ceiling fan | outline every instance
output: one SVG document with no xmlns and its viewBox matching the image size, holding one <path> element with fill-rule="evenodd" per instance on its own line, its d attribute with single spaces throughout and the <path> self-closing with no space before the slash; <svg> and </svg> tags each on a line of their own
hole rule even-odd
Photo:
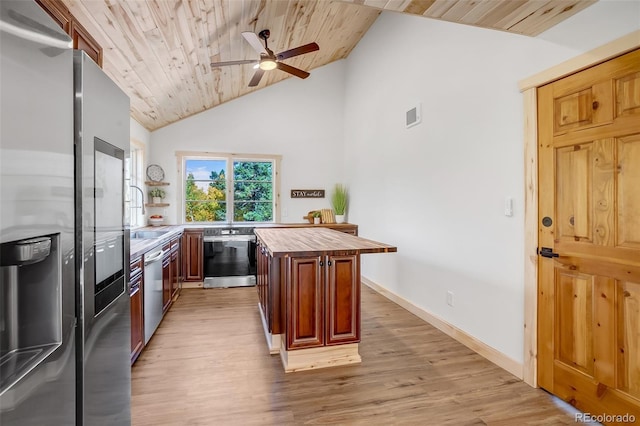
<svg viewBox="0 0 640 426">
<path fill-rule="evenodd" d="M 245 39 L 260 55 L 260 59 L 254 60 L 242 60 L 211 63 L 211 67 L 218 67 L 231 65 L 252 64 L 256 64 L 257 68 L 248 86 L 253 87 L 258 85 L 265 71 L 276 69 L 286 72 L 303 79 L 308 77 L 311 73 L 286 64 L 281 61 L 292 57 L 319 50 L 318 44 L 314 42 L 275 54 L 268 47 L 267 39 L 270 37 L 270 30 L 264 29 L 257 34 L 250 32 L 242 32 L 242 35 Z M 261 44 L 260 39 L 264 39 L 264 46 Z"/>
</svg>

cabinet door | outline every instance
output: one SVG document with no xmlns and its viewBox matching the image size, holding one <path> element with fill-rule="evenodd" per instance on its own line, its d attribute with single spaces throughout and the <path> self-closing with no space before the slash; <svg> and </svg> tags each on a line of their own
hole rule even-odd
<svg viewBox="0 0 640 426">
<path fill-rule="evenodd" d="M 70 12 L 61 0 L 36 0 L 41 7 L 54 19 L 67 34 L 71 36 L 73 43 L 73 48 L 84 51 L 97 64 L 102 68 L 103 56 L 103 50 L 94 38 L 80 24 Z"/>
<path fill-rule="evenodd" d="M 171 239 L 171 275 L 172 277 L 171 296 L 174 301 L 178 294 L 180 289 L 181 275 L 181 269 L 180 242 L 181 238 L 178 236 Z"/>
<path fill-rule="evenodd" d="M 258 298 L 260 303 L 260 307 L 266 320 L 267 318 L 265 294 L 265 287 L 267 278 L 266 271 L 266 264 L 264 248 L 262 244 L 258 241 L 256 245 L 257 257 L 257 273 L 256 286 L 258 294 Z"/>
<path fill-rule="evenodd" d="M 53 0 L 36 0 L 39 5 L 50 15 L 63 30 L 65 33 L 70 34 L 71 20 L 72 18 L 67 8 L 63 5 Z"/>
<path fill-rule="evenodd" d="M 101 47 L 81 25 L 75 21 L 72 21 L 70 35 L 73 41 L 73 48 L 84 51 L 99 67 L 102 67 L 103 52 Z"/>
<path fill-rule="evenodd" d="M 203 264 L 203 230 L 185 230 L 184 235 L 184 250 L 185 258 L 183 264 L 185 268 L 185 282 L 196 282 L 203 281 L 204 277 Z"/>
<path fill-rule="evenodd" d="M 172 300 L 177 296 L 179 288 L 179 271 L 178 250 L 176 246 L 175 250 L 172 248 L 171 257 L 170 267 L 171 275 L 171 292 L 170 296 Z"/>
<path fill-rule="evenodd" d="M 322 264 L 320 255 L 312 257 L 293 257 L 289 259 L 287 286 L 287 310 L 289 314 L 287 320 L 287 350 L 301 348 L 324 346 L 324 300 Z"/>
<path fill-rule="evenodd" d="M 141 274 L 132 279 L 131 285 L 132 291 L 130 295 L 131 333 L 131 363 L 133 364 L 141 352 L 144 346 L 144 324 L 142 290 L 142 276 Z"/>
<path fill-rule="evenodd" d="M 326 345 L 347 343 L 360 341 L 360 286 L 359 255 L 332 255 L 327 257 L 326 266 L 326 325 Z"/>
<path fill-rule="evenodd" d="M 163 305 L 163 314 L 168 309 L 171 303 L 171 259 L 170 252 L 164 255 L 162 263 L 162 281 L 163 289 L 162 293 Z"/>
</svg>

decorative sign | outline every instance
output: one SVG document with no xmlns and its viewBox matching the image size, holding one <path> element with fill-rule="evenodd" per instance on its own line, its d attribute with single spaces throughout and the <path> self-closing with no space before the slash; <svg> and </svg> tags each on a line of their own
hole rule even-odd
<svg viewBox="0 0 640 426">
<path fill-rule="evenodd" d="M 300 189 L 291 190 L 291 198 L 325 198 L 325 189 L 308 189 L 304 190 Z"/>
</svg>

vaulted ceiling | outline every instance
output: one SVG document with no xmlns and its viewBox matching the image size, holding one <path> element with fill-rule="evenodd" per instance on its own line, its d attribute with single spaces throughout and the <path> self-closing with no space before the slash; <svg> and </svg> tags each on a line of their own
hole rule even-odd
<svg viewBox="0 0 640 426">
<path fill-rule="evenodd" d="M 534 36 L 590 5 L 597 0 L 267 0 L 162 0 L 158 1 L 104 0 L 61 0 L 104 49 L 103 69 L 131 98 L 131 117 L 151 131 L 290 77 L 287 73 L 277 70 L 267 72 L 256 88 L 247 87 L 255 69 L 249 64 L 211 68 L 211 62 L 257 59 L 258 53 L 240 36 L 243 31 L 258 32 L 263 29 L 270 29 L 269 48 L 276 53 L 312 42 L 317 42 L 321 50 L 282 61 L 307 71 L 347 57 L 375 20 L 382 10 L 387 10 Z"/>
</svg>

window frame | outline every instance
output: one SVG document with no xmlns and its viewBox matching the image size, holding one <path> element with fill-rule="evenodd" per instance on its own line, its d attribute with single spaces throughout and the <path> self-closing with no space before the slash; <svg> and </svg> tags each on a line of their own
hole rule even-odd
<svg viewBox="0 0 640 426">
<path fill-rule="evenodd" d="M 125 203 L 128 204 L 128 211 L 129 215 L 127 223 L 132 228 L 137 228 L 145 226 L 145 216 L 142 212 L 142 203 L 144 203 L 144 197 L 140 200 L 140 195 L 138 191 L 133 189 L 130 185 L 138 186 L 142 190 L 144 195 L 145 189 L 145 173 L 144 164 L 146 153 L 144 144 L 131 138 L 129 152 L 127 158 L 129 175 L 125 177 L 125 182 L 128 186 L 126 193 Z"/>
<path fill-rule="evenodd" d="M 221 224 L 234 225 L 253 224 L 276 223 L 280 222 L 280 173 L 281 155 L 265 154 L 243 154 L 212 152 L 181 152 L 176 152 L 178 167 L 178 175 L 180 178 L 180 198 L 179 203 L 180 213 L 179 215 L 181 224 L 198 225 L 214 225 Z M 226 182 L 226 198 L 227 208 L 226 213 L 227 220 L 223 221 L 209 221 L 199 222 L 187 221 L 185 216 L 186 210 L 186 160 L 222 160 L 226 161 L 226 168 L 225 172 Z M 273 203 L 273 220 L 260 222 L 234 221 L 233 218 L 235 201 L 233 191 L 235 181 L 233 178 L 233 164 L 238 161 L 268 161 L 272 163 Z"/>
</svg>

